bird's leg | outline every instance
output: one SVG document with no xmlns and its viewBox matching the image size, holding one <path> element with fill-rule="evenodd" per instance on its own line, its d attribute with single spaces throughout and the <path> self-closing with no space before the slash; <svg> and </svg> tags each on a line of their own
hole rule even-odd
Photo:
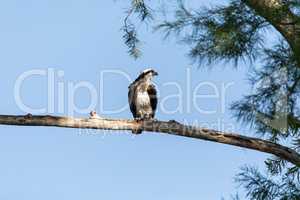
<svg viewBox="0 0 300 200">
<path fill-rule="evenodd" d="M 147 120 L 151 120 L 152 119 L 151 114 L 147 113 L 145 113 L 144 118 L 145 119 Z"/>
<path fill-rule="evenodd" d="M 140 128 L 132 130 L 132 133 L 135 134 L 141 134 L 142 133 L 142 129 L 138 129 Z M 136 121 L 136 123 L 141 123 L 143 119 L 141 117 L 138 117 L 134 118 L 134 121 Z"/>
</svg>

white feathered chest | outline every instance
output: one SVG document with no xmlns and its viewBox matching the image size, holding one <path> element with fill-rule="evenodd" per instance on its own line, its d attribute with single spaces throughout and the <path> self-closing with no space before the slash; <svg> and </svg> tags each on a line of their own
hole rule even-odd
<svg viewBox="0 0 300 200">
<path fill-rule="evenodd" d="M 149 95 L 147 91 L 138 91 L 137 93 L 136 104 L 139 108 L 140 107 L 150 106 L 150 99 Z"/>
</svg>

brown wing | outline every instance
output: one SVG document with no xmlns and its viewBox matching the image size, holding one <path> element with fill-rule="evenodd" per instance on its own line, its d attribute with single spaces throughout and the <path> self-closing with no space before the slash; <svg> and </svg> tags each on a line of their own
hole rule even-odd
<svg viewBox="0 0 300 200">
<path fill-rule="evenodd" d="M 136 105 L 135 106 L 136 92 L 136 86 L 135 84 L 131 84 L 128 88 L 129 89 L 128 94 L 128 101 L 130 109 L 134 118 L 137 118 Z"/>
<path fill-rule="evenodd" d="M 148 87 L 147 92 L 150 98 L 150 102 L 152 110 L 152 116 L 150 117 L 154 118 L 156 109 L 157 107 L 157 92 L 155 86 L 152 84 Z"/>
</svg>

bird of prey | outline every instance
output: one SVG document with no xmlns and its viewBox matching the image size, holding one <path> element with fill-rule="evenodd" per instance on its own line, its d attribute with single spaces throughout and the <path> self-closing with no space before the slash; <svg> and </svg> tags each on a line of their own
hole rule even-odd
<svg viewBox="0 0 300 200">
<path fill-rule="evenodd" d="M 133 115 L 134 119 L 139 120 L 150 120 L 154 119 L 156 109 L 157 105 L 157 92 L 155 87 L 153 83 L 152 82 L 153 77 L 158 75 L 158 74 L 155 70 L 151 69 L 145 69 L 129 86 L 128 99 L 130 107 L 130 109 Z"/>
</svg>

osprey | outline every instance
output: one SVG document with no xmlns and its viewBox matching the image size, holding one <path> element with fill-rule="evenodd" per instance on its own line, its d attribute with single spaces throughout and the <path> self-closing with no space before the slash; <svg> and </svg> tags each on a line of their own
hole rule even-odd
<svg viewBox="0 0 300 200">
<path fill-rule="evenodd" d="M 138 76 L 136 80 L 129 85 L 128 99 L 130 107 L 131 113 L 132 111 L 133 117 L 137 120 L 150 120 L 154 118 L 157 105 L 157 93 L 154 85 L 151 81 L 154 76 L 158 75 L 158 73 L 152 69 L 147 69 L 143 71 L 142 71 L 140 75 Z"/>
</svg>

